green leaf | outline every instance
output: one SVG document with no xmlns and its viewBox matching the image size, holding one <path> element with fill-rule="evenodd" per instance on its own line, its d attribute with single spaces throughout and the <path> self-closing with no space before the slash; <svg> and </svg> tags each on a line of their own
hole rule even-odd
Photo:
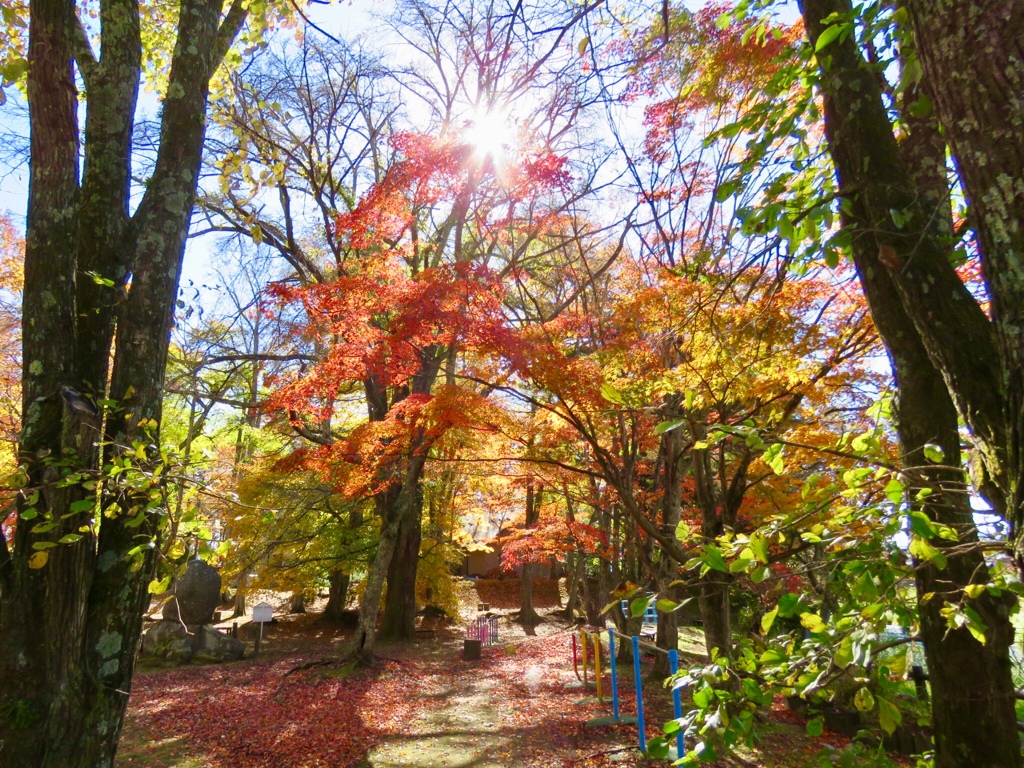
<svg viewBox="0 0 1024 768">
<path fill-rule="evenodd" d="M 971 634 L 980 644 L 985 645 L 987 640 L 985 634 L 987 626 L 979 614 L 972 608 L 968 606 L 964 608 L 964 613 L 967 619 L 966 627 Z"/>
<path fill-rule="evenodd" d="M 778 605 L 762 617 L 760 622 L 763 634 L 767 635 L 773 624 L 778 613 Z"/>
<path fill-rule="evenodd" d="M 784 461 L 782 455 L 782 444 L 776 443 L 769 446 L 763 455 L 763 459 L 768 466 L 778 475 L 783 475 L 785 471 Z"/>
<path fill-rule="evenodd" d="M 800 598 L 797 594 L 791 593 L 787 593 L 780 598 L 778 604 L 779 615 L 785 618 L 790 617 L 795 615 L 799 608 Z"/>
<path fill-rule="evenodd" d="M 944 462 L 944 453 L 940 446 L 933 444 L 926 444 L 923 448 L 923 452 L 926 459 L 930 462 L 940 464 Z"/>
<path fill-rule="evenodd" d="M 738 190 L 742 183 L 742 178 L 733 178 L 719 185 L 714 194 L 714 199 L 718 202 L 724 202 L 734 195 Z"/>
<path fill-rule="evenodd" d="M 897 678 L 902 678 L 906 675 L 909 664 L 909 655 L 905 649 L 900 652 L 884 660 L 884 664 L 888 668 L 891 675 Z"/>
<path fill-rule="evenodd" d="M 658 736 L 649 740 L 647 746 L 647 753 L 649 758 L 661 760 L 669 757 L 669 742 L 663 737 Z"/>
<path fill-rule="evenodd" d="M 800 615 L 801 625 L 808 629 L 812 633 L 819 633 L 826 629 L 826 625 L 819 615 L 813 613 L 805 612 Z"/>
<path fill-rule="evenodd" d="M 898 708 L 885 698 L 880 697 L 877 699 L 879 710 L 879 722 L 882 728 L 890 735 L 895 731 L 902 721 L 902 716 Z"/>
<path fill-rule="evenodd" d="M 762 653 L 762 654 L 759 658 L 760 663 L 767 665 L 778 664 L 786 661 L 788 657 L 784 653 L 777 649 L 771 648 Z"/>
<path fill-rule="evenodd" d="M 680 520 L 676 527 L 675 533 L 676 539 L 682 542 L 688 541 L 692 535 L 692 530 L 688 524 Z"/>
<path fill-rule="evenodd" d="M 873 619 L 881 612 L 885 609 L 885 604 L 877 603 L 875 604 L 869 605 L 861 610 L 861 616 L 867 619 Z"/>
<path fill-rule="evenodd" d="M 70 511 L 76 513 L 90 511 L 95 507 L 95 498 L 87 498 L 72 502 L 69 506 Z"/>
<path fill-rule="evenodd" d="M 926 94 L 923 94 L 911 104 L 908 110 L 911 115 L 915 117 L 922 118 L 929 116 L 933 111 L 933 104 L 931 100 Z"/>
<path fill-rule="evenodd" d="M 153 579 L 148 586 L 148 592 L 155 595 L 160 594 L 166 591 L 170 583 L 171 577 L 168 576 L 161 580 Z"/>
<path fill-rule="evenodd" d="M 768 542 L 762 534 L 758 533 L 754 533 L 751 537 L 749 542 L 749 546 L 758 561 L 764 564 L 768 563 Z"/>
<path fill-rule="evenodd" d="M 168 559 L 175 560 L 183 557 L 186 553 L 185 544 L 179 539 L 174 541 L 168 550 L 167 555 Z"/>
<path fill-rule="evenodd" d="M 833 656 L 833 662 L 837 667 L 844 668 L 848 666 L 852 663 L 854 657 L 852 649 L 852 639 L 849 637 L 845 637 L 836 650 Z"/>
<path fill-rule="evenodd" d="M 41 534 L 46 533 L 55 528 L 59 523 L 51 521 L 49 522 L 39 523 L 32 527 L 31 532 L 35 534 Z"/>
<path fill-rule="evenodd" d="M 711 704 L 715 697 L 714 689 L 707 687 L 696 690 L 693 694 L 692 698 L 694 705 L 700 709 L 705 709 Z"/>
<path fill-rule="evenodd" d="M 630 603 L 630 613 L 633 618 L 641 617 L 652 603 L 653 598 L 643 597 L 634 599 Z"/>
<path fill-rule="evenodd" d="M 824 726 L 822 717 L 817 717 L 810 720 L 808 720 L 805 727 L 808 734 L 813 737 L 818 737 L 822 735 Z"/>
<path fill-rule="evenodd" d="M 656 426 L 654 431 L 655 435 L 661 435 L 686 424 L 686 419 L 678 419 L 676 420 L 672 420 L 661 422 Z"/>
<path fill-rule="evenodd" d="M 626 404 L 621 393 L 613 386 L 606 382 L 601 385 L 600 393 L 603 398 L 608 401 L 616 404 L 625 406 Z"/>
<path fill-rule="evenodd" d="M 835 24 L 824 29 L 819 36 L 815 46 L 815 53 L 819 52 L 839 37 L 845 30 L 849 28 L 849 24 Z"/>
<path fill-rule="evenodd" d="M 919 535 L 912 536 L 912 538 L 909 548 L 910 554 L 920 560 L 931 562 L 935 564 L 940 570 L 945 569 L 947 562 L 945 555 Z"/>
<path fill-rule="evenodd" d="M 59 544 L 70 544 L 75 543 L 82 539 L 82 534 L 72 533 L 71 534 L 67 534 L 61 537 L 58 541 Z"/>
<path fill-rule="evenodd" d="M 891 478 L 884 489 L 884 492 L 887 497 L 893 504 L 898 506 L 902 503 L 904 488 L 902 483 L 895 478 Z"/>
<path fill-rule="evenodd" d="M 729 565 L 728 572 L 733 574 L 745 571 L 753 561 L 752 557 L 748 559 L 740 558 L 732 561 Z"/>
<path fill-rule="evenodd" d="M 704 555 L 702 559 L 705 564 L 712 569 L 724 572 L 729 572 L 729 568 L 722 554 L 721 550 L 716 547 L 711 545 L 705 546 Z"/>
<path fill-rule="evenodd" d="M 925 512 L 914 510 L 910 512 L 909 518 L 912 532 L 927 539 L 933 538 L 938 534 L 932 522 Z"/>
<path fill-rule="evenodd" d="M 854 699 L 854 704 L 857 709 L 862 712 L 867 712 L 872 710 L 875 705 L 875 698 L 871 691 L 866 687 L 862 687 L 856 692 Z"/>
</svg>

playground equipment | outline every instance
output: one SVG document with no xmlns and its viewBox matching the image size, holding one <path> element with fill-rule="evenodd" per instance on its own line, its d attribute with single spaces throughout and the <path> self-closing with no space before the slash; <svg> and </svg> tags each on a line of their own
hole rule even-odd
<svg viewBox="0 0 1024 768">
<path fill-rule="evenodd" d="M 657 653 L 667 654 L 671 673 L 675 676 L 679 667 L 678 650 L 665 650 L 636 636 L 623 635 L 613 628 L 602 631 L 589 631 L 581 626 L 580 631 L 579 647 L 582 651 L 582 678 L 579 673 L 576 634 L 572 636 L 574 670 L 585 686 L 588 686 L 588 645 L 593 644 L 594 671 L 597 697 L 580 700 L 576 703 L 604 703 L 608 700 L 602 698 L 602 677 L 601 673 L 602 635 L 607 635 L 612 711 L 611 716 L 592 718 L 586 725 L 593 727 L 612 725 L 637 724 L 638 744 L 640 751 L 647 754 L 640 648 L 645 648 Z M 636 716 L 622 716 L 619 698 L 619 680 L 615 649 L 616 637 L 625 642 L 629 642 L 632 648 L 634 682 L 636 698 Z M 674 718 L 682 718 L 681 694 L 678 688 L 673 687 L 672 694 Z M 685 755 L 683 732 L 680 728 L 676 734 L 676 753 L 679 758 Z"/>
<path fill-rule="evenodd" d="M 478 617 L 475 622 L 467 626 L 466 639 L 480 641 L 482 646 L 491 646 L 497 644 L 499 640 L 498 617 Z"/>
<path fill-rule="evenodd" d="M 657 629 L 657 612 L 655 606 L 651 605 L 646 608 L 644 612 L 640 629 L 640 636 L 656 635 Z M 628 620 L 632 617 L 629 600 L 621 600 L 620 604 L 623 616 Z"/>
</svg>

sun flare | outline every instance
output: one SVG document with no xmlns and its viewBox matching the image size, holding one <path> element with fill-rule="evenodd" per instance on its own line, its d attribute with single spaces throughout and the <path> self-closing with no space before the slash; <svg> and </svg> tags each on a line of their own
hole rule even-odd
<svg viewBox="0 0 1024 768">
<path fill-rule="evenodd" d="M 470 116 L 463 134 L 467 143 L 473 147 L 475 155 L 481 160 L 487 159 L 501 160 L 510 152 L 516 141 L 516 128 L 507 113 L 496 111 L 486 111 L 482 110 Z"/>
</svg>

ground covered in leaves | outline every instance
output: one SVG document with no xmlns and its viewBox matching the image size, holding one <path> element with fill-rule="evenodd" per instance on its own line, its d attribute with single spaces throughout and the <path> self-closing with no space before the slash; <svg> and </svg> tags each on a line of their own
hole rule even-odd
<svg viewBox="0 0 1024 768">
<path fill-rule="evenodd" d="M 481 590 L 468 584 L 463 622 L 475 617 L 476 601 L 489 602 L 499 618 L 500 638 L 477 662 L 462 660 L 463 626 L 457 623 L 436 630 L 409 647 L 382 647 L 382 662 L 372 669 L 355 669 L 326 661 L 339 655 L 348 634 L 311 614 L 283 618 L 272 627 L 259 655 L 237 663 L 140 670 L 134 683 L 118 767 L 175 768 L 392 768 L 397 766 L 498 768 L 505 766 L 607 766 L 640 764 L 635 726 L 587 728 L 586 720 L 608 714 L 608 704 L 579 702 L 593 693 L 582 689 L 573 669 L 570 627 L 556 616 L 557 590 L 540 601 L 550 612 L 544 623 L 528 634 L 514 622 L 507 604 L 515 589 L 510 585 L 482 585 Z M 844 741 L 830 736 L 814 739 L 806 735 L 798 718 L 778 707 L 770 711 L 761 750 L 720 765 L 755 765 L 775 768 L 819 765 L 828 747 L 844 748 Z M 644 683 L 649 738 L 659 734 L 660 724 L 672 716 L 669 695 L 656 681 Z M 635 697 L 627 677 L 621 691 L 622 714 L 635 713 Z"/>
</svg>

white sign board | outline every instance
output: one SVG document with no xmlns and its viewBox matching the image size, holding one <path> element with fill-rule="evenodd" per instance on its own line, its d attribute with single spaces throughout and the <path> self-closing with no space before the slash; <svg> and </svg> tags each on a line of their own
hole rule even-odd
<svg viewBox="0 0 1024 768">
<path fill-rule="evenodd" d="M 273 609 L 271 605 L 265 602 L 262 602 L 253 607 L 253 623 L 265 623 L 273 621 Z"/>
</svg>

